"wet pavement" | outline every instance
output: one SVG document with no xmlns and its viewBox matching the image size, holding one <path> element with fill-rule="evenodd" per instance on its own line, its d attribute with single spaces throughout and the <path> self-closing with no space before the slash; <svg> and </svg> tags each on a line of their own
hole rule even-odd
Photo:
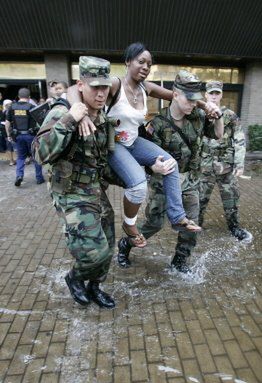
<svg viewBox="0 0 262 383">
<path fill-rule="evenodd" d="M 144 250 L 135 249 L 131 256 L 132 266 L 129 270 L 120 269 L 114 258 L 104 289 L 114 296 L 118 306 L 113 310 L 104 310 L 93 304 L 84 309 L 72 301 L 63 277 L 72 263 L 64 242 L 62 231 L 44 184 L 36 186 L 32 164 L 26 167 L 25 181 L 19 189 L 14 186 L 15 169 L 8 166 L 8 161 L 0 161 L 0 272 L 0 382 L 116 383 L 140 382 L 179 383 L 257 383 L 262 382 L 262 288 L 261 284 L 262 180 L 262 166 L 255 165 L 245 173 L 252 178 L 240 179 L 241 201 L 241 225 L 254 234 L 253 244 L 242 244 L 230 236 L 226 228 L 220 198 L 216 189 L 206 215 L 205 229 L 201 235 L 194 255 L 191 259 L 193 274 L 189 277 L 170 270 L 168 266 L 176 244 L 176 236 L 168 225 L 150 241 Z M 115 207 L 117 238 L 121 236 L 122 206 L 120 189 L 112 187 L 109 192 L 110 199 Z"/>
</svg>

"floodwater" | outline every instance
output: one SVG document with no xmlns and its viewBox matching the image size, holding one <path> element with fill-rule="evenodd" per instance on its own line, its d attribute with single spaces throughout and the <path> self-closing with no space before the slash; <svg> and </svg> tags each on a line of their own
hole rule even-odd
<svg viewBox="0 0 262 383">
<path fill-rule="evenodd" d="M 261 218 L 262 214 L 261 197 L 262 184 L 260 166 L 247 172 L 251 179 L 240 179 L 241 195 L 241 205 L 240 214 L 242 226 L 252 232 L 254 239 L 252 243 L 242 243 L 230 236 L 226 228 L 218 192 L 214 193 L 196 249 L 190 261 L 193 271 L 191 275 L 184 275 L 170 269 L 169 264 L 175 248 L 177 236 L 168 225 L 149 242 L 144 250 L 134 249 L 130 257 L 133 266 L 128 269 L 120 269 L 114 257 L 107 281 L 103 285 L 103 289 L 114 296 L 117 306 L 115 310 L 101 310 L 93 303 L 86 309 L 74 303 L 63 279 L 73 261 L 66 249 L 61 228 L 44 185 L 35 185 L 32 165 L 26 166 L 26 180 L 19 189 L 14 187 L 14 169 L 7 166 L 6 162 L 0 161 L 0 211 L 1 215 L 0 240 L 1 293 L 0 322 L 2 326 L 0 362 L 0 382 L 60 382 L 64 383 L 143 382 L 186 382 L 209 383 L 217 382 L 258 383 L 262 380 L 261 335 L 262 322 L 261 317 Z M 121 234 L 120 224 L 122 211 L 121 191 L 117 188 L 110 188 L 109 195 L 116 212 L 117 239 Z"/>
</svg>

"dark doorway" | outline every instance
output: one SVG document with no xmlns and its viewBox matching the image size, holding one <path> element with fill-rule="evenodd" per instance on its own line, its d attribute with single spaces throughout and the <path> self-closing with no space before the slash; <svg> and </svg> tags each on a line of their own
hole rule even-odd
<svg viewBox="0 0 262 383">
<path fill-rule="evenodd" d="M 3 99 L 7 99 L 16 100 L 19 88 L 25 87 L 30 89 L 31 98 L 38 102 L 40 97 L 44 97 L 45 98 L 47 97 L 46 82 L 45 80 L 12 80 L 0 79 L 0 91 L 3 95 Z"/>
</svg>

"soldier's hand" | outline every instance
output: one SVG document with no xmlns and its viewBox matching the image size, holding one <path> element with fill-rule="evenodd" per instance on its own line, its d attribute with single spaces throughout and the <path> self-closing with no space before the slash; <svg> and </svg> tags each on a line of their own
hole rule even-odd
<svg viewBox="0 0 262 383">
<path fill-rule="evenodd" d="M 235 170 L 234 168 L 233 174 L 235 177 L 239 177 L 243 175 L 244 171 L 244 168 L 236 168 Z"/>
<path fill-rule="evenodd" d="M 173 158 L 171 158 L 165 161 L 163 161 L 164 156 L 158 156 L 155 162 L 156 163 L 152 165 L 151 168 L 154 173 L 158 173 L 164 175 L 166 175 L 172 173 L 175 169 L 175 167 L 177 163 L 175 159 Z"/>
<path fill-rule="evenodd" d="M 79 135 L 85 137 L 89 136 L 91 133 L 95 132 L 96 128 L 94 124 L 89 117 L 90 116 L 86 116 L 80 121 L 79 126 Z"/>
<path fill-rule="evenodd" d="M 11 136 L 8 136 L 7 138 L 8 142 L 13 143 L 13 140 Z"/>
<path fill-rule="evenodd" d="M 215 103 L 211 102 L 206 102 L 205 109 L 204 109 L 209 119 L 210 118 L 214 118 L 216 119 L 220 117 L 222 113 L 220 109 Z"/>
<path fill-rule="evenodd" d="M 82 118 L 88 114 L 88 109 L 84 103 L 79 102 L 75 103 L 74 103 L 70 109 L 69 112 L 72 116 L 76 122 L 78 122 L 83 119 Z"/>
</svg>

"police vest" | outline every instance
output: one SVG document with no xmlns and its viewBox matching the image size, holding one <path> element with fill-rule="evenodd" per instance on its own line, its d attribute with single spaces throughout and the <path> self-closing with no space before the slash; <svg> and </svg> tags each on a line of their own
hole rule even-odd
<svg viewBox="0 0 262 383">
<path fill-rule="evenodd" d="M 33 105 L 27 102 L 17 102 L 11 104 L 11 111 L 13 126 L 18 132 L 25 132 L 29 130 L 30 129 L 34 129 L 35 125 L 35 124 L 31 117 L 30 118 L 29 110 L 34 107 L 33 106 Z"/>
</svg>

